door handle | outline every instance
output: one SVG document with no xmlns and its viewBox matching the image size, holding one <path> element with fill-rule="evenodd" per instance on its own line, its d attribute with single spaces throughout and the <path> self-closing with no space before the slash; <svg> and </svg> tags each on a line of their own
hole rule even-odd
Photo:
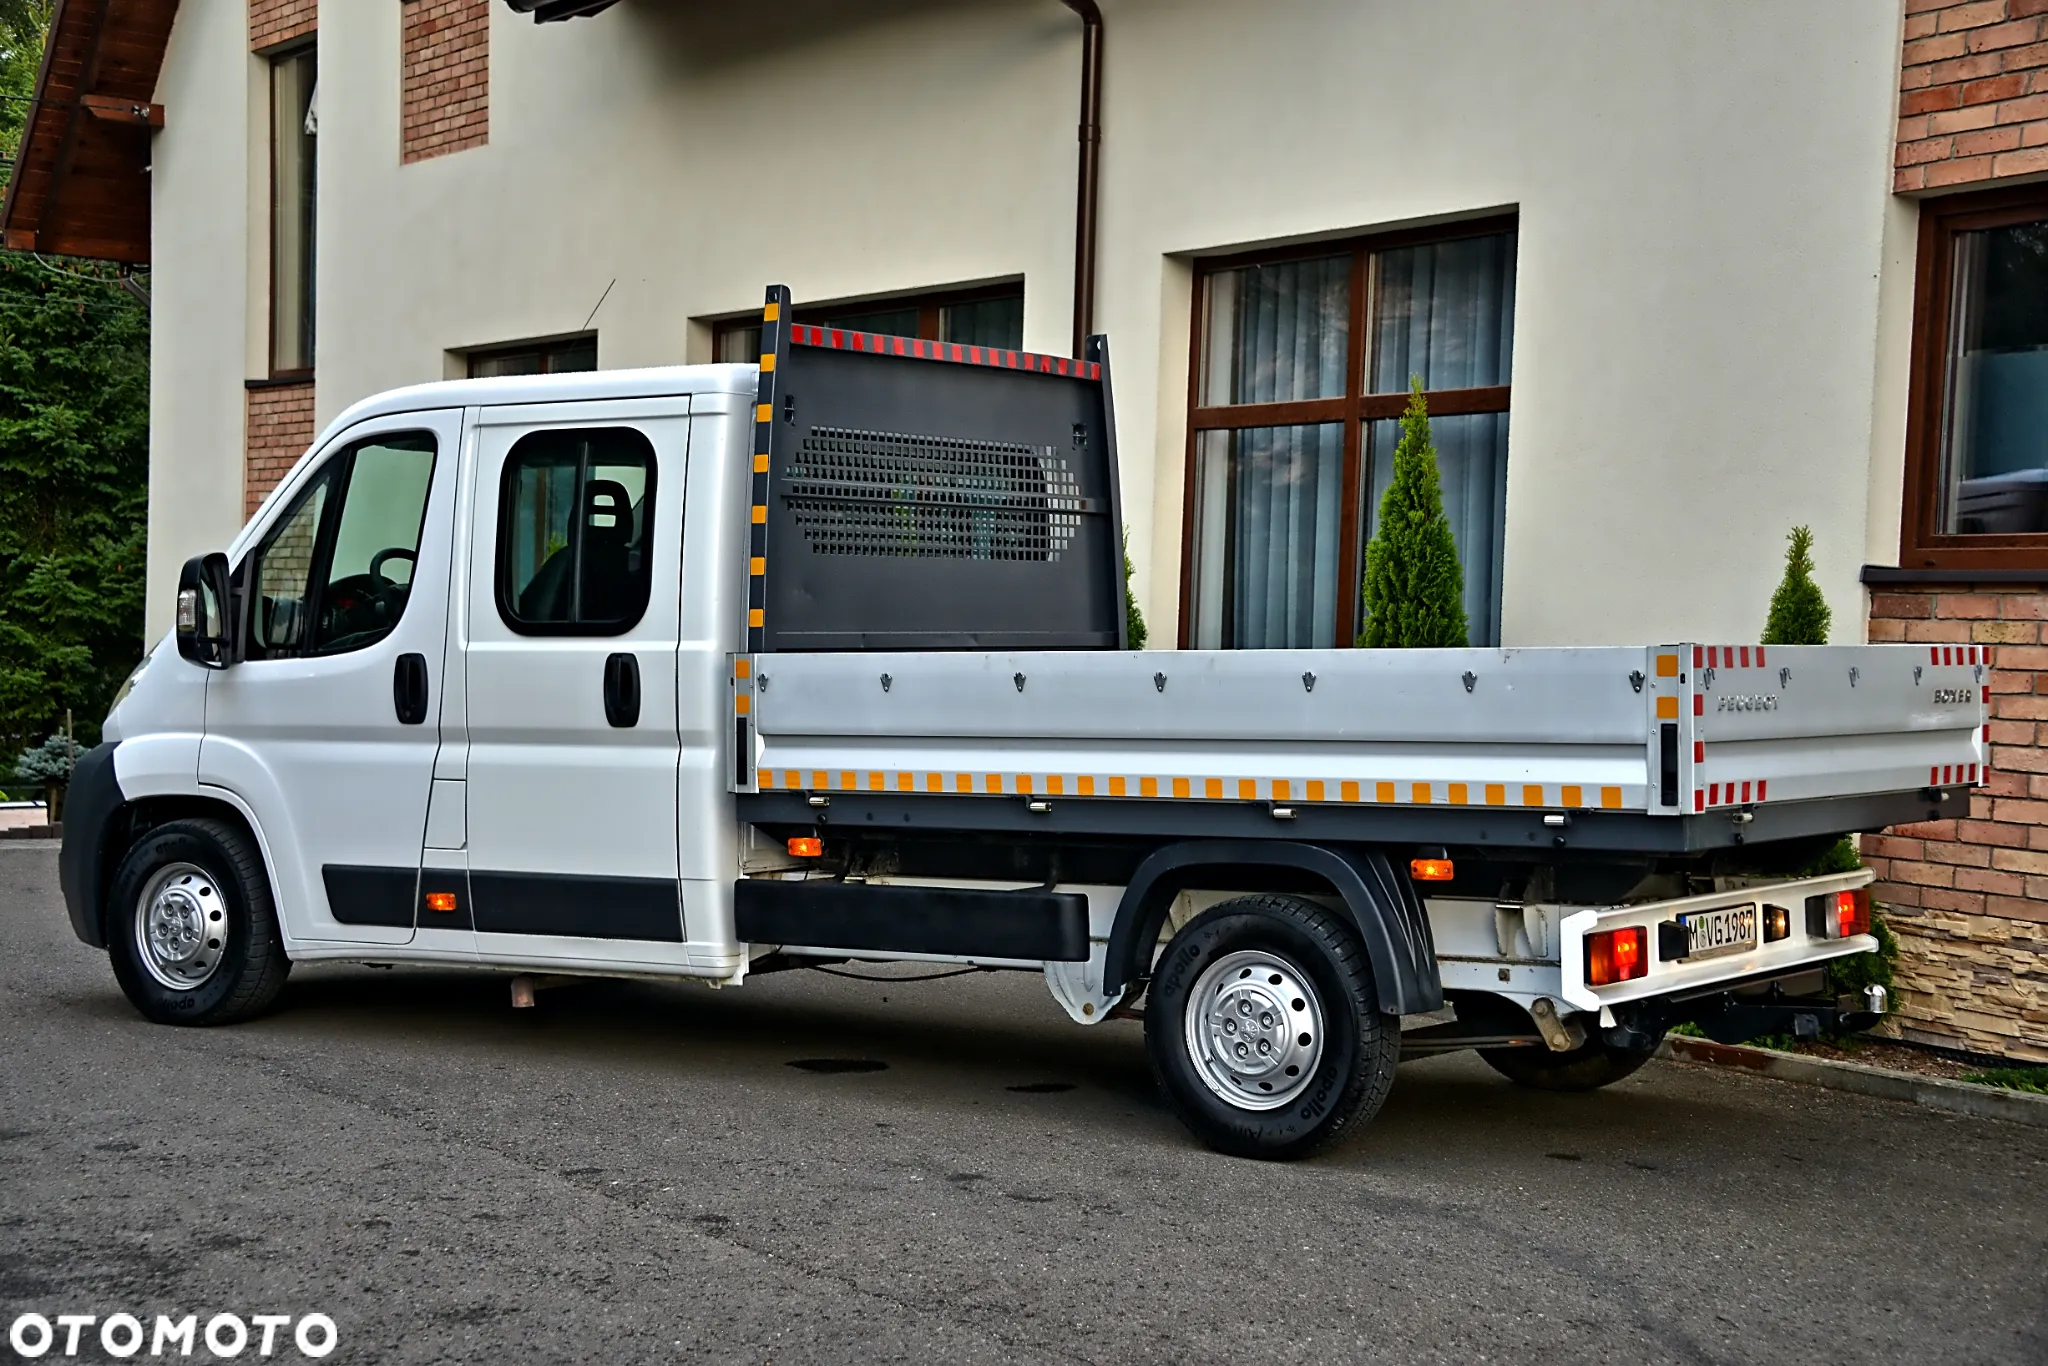
<svg viewBox="0 0 2048 1366">
<path fill-rule="evenodd" d="M 604 702 L 607 721 L 614 728 L 631 728 L 637 725 L 641 706 L 640 676 L 636 656 L 630 653 L 614 653 L 607 658 L 604 671 Z"/>
<path fill-rule="evenodd" d="M 416 652 L 399 655 L 394 665 L 393 688 L 394 709 L 399 721 L 406 725 L 418 725 L 425 721 L 429 706 L 429 681 L 426 659 Z"/>
</svg>

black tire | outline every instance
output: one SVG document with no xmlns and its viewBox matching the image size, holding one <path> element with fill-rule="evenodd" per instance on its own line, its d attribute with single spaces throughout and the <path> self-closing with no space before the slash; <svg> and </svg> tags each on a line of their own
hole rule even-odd
<svg viewBox="0 0 2048 1366">
<path fill-rule="evenodd" d="M 113 971 L 129 1001 L 148 1019 L 164 1024 L 213 1025 L 233 1023 L 259 1015 L 275 1003 L 290 969 L 276 921 L 274 903 L 261 855 L 246 832 L 226 821 L 201 818 L 172 821 L 150 831 L 126 853 L 112 882 L 107 912 L 107 938 Z M 204 909 L 195 919 L 220 933 L 208 933 L 190 974 L 204 978 L 182 987 L 160 977 L 145 943 L 143 898 L 157 880 L 182 867 L 199 871 L 186 879 L 199 887 Z"/>
<path fill-rule="evenodd" d="M 1633 1074 L 1654 1056 L 1654 1050 L 1621 1049 L 1596 1039 L 1570 1051 L 1558 1052 L 1539 1046 L 1478 1049 L 1480 1057 L 1495 1070 L 1520 1086 L 1555 1092 L 1588 1092 L 1618 1082 Z"/>
<path fill-rule="evenodd" d="M 1395 1076 L 1400 1046 L 1398 1020 L 1379 1014 L 1377 991 L 1365 951 L 1350 923 L 1315 903 L 1291 896 L 1253 895 L 1222 902 L 1191 921 L 1168 943 L 1151 981 L 1145 1015 L 1147 1048 L 1154 1074 L 1181 1119 L 1202 1142 L 1223 1153 L 1262 1159 L 1297 1159 L 1327 1145 L 1350 1127 L 1362 1127 L 1381 1108 Z M 1266 1103 L 1242 1083 L 1243 1104 L 1226 1098 L 1216 1064 L 1196 1057 L 1189 1036 L 1212 1016 L 1203 1013 L 1191 1030 L 1188 1005 L 1198 986 L 1215 1002 L 1218 982 L 1229 992 L 1236 975 L 1229 972 L 1205 982 L 1210 969 L 1235 954 L 1270 955 L 1288 971 L 1299 970 L 1313 989 L 1313 1008 L 1321 1017 L 1322 1039 L 1305 1072 L 1281 1083 L 1293 1092 L 1274 1108 L 1251 1108 Z"/>
</svg>

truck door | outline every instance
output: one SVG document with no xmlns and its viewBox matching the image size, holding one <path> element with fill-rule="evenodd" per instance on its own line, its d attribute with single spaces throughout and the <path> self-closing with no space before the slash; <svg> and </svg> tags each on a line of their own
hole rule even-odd
<svg viewBox="0 0 2048 1366">
<path fill-rule="evenodd" d="M 398 945 L 414 938 L 415 891 L 440 728 L 441 665 L 448 613 L 461 409 L 384 417 L 349 428 L 295 475 L 234 570 L 244 613 L 244 656 L 232 667 L 209 676 L 198 779 L 237 795 L 249 808 L 269 857 L 287 934 L 297 939 Z"/>
<path fill-rule="evenodd" d="M 595 963 L 685 962 L 677 860 L 678 723 L 676 679 L 688 406 L 677 398 L 647 402 L 580 403 L 483 410 L 478 430 L 465 618 L 461 635 L 465 696 L 468 867 L 478 953 L 488 959 L 550 958 Z"/>
</svg>

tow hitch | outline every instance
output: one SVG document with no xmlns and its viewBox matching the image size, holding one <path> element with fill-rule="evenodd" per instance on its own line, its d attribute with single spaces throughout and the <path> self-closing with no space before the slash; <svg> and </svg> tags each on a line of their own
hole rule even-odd
<svg viewBox="0 0 2048 1366">
<path fill-rule="evenodd" d="M 1835 996 L 1787 994 L 1776 983 L 1763 993 L 1728 993 L 1679 1001 L 1643 1003 L 1643 1009 L 1602 1031 L 1608 1043 L 1629 1047 L 1652 1047 L 1672 1025 L 1691 1022 L 1708 1038 L 1721 1044 L 1738 1044 L 1769 1035 L 1789 1035 L 1799 1040 L 1861 1032 L 1873 1027 L 1889 1010 L 1888 992 L 1881 985 L 1869 985 L 1860 992 Z"/>
</svg>

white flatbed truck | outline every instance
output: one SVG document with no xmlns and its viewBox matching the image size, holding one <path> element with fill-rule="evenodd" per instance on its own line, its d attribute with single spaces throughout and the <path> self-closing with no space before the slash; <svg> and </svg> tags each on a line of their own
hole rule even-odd
<svg viewBox="0 0 2048 1366">
<path fill-rule="evenodd" d="M 1081 1025 L 1141 1014 L 1159 1084 L 1199 1138 L 1233 1154 L 1295 1157 L 1371 1117 L 1403 1056 L 1470 1047 L 1522 1084 L 1587 1090 L 1629 1074 L 1677 1022 L 1732 1040 L 1789 1028 L 1868 1026 L 1885 1000 L 1818 995 L 1828 961 L 1870 949 L 1868 871 L 1801 876 L 1840 834 L 1962 814 L 1983 771 L 1986 661 L 1975 647 L 1674 644 L 1593 648 L 1187 652 L 1126 650 L 1114 438 L 1105 343 L 1077 361 L 793 325 L 779 287 L 766 302 L 761 363 L 439 383 L 379 395 L 338 417 L 225 552 L 186 565 L 174 634 L 130 679 L 72 784 L 61 869 L 70 917 L 144 1015 L 164 1023 L 227 1024 L 269 1007 L 294 961 L 436 962 L 524 972 L 693 978 L 733 987 L 769 971 L 845 961 L 920 961 L 1043 972 L 1056 1001 Z"/>
</svg>

